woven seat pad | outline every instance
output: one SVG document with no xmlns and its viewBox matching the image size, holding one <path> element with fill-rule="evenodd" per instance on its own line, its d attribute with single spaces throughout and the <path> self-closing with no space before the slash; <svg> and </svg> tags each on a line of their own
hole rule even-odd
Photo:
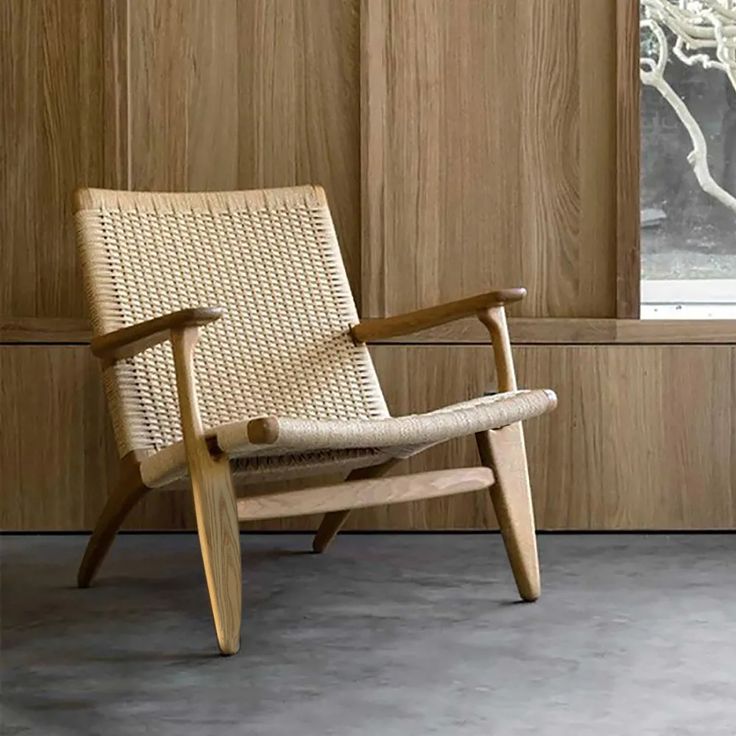
<svg viewBox="0 0 736 736">
<path fill-rule="evenodd" d="M 406 458 L 440 442 L 486 430 L 498 428 L 546 413 L 556 406 L 556 396 L 551 390 L 521 390 L 469 400 L 423 414 L 375 419 L 343 420 L 318 420 L 282 417 L 269 417 L 224 424 L 209 431 L 208 435 L 216 440 L 218 446 L 232 458 L 251 459 L 253 471 L 259 470 L 259 459 L 269 458 L 269 464 L 274 468 L 299 462 L 299 458 L 322 452 L 325 465 L 350 459 L 349 451 L 363 451 L 367 457 L 352 456 L 357 464 L 369 465 L 390 458 Z M 152 487 L 163 485 L 186 474 L 186 460 L 183 442 L 178 442 L 144 459 L 141 468 L 144 483 Z M 248 464 L 240 461 L 240 471 L 248 471 Z"/>
</svg>

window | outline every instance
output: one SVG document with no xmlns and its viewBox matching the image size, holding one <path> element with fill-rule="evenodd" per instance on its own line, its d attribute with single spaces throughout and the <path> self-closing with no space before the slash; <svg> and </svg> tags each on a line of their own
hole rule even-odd
<svg viewBox="0 0 736 736">
<path fill-rule="evenodd" d="M 641 0 L 640 65 L 641 87 L 641 318 L 736 318 L 736 0 Z"/>
</svg>

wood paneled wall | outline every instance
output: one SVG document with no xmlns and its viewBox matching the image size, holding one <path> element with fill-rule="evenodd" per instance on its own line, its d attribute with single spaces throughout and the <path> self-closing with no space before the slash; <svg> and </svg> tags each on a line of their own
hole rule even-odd
<svg viewBox="0 0 736 736">
<path fill-rule="evenodd" d="M 6 320 L 35 317 L 51 319 L 86 316 L 74 243 L 70 196 L 79 185 L 164 190 L 234 189 L 319 182 L 328 190 L 352 286 L 360 293 L 360 0 L 144 0 L 8 0 L 0 5 L 0 75 L 2 155 L 0 162 L 1 247 L 0 314 Z"/>
<path fill-rule="evenodd" d="M 616 187 L 615 4 L 607 0 L 454 0 L 364 0 L 364 79 L 363 258 L 366 283 L 363 307 L 372 316 L 408 310 L 488 289 L 493 284 L 526 285 L 531 295 L 514 313 L 539 317 L 613 317 L 616 303 L 615 198 Z"/>
<path fill-rule="evenodd" d="M 0 4 L 0 206 L 0 261 L 2 272 L 0 283 L 0 314 L 7 316 L 62 317 L 83 315 L 83 296 L 79 287 L 79 270 L 73 254 L 73 230 L 69 213 L 72 190 L 82 181 L 115 184 L 105 167 L 105 86 L 103 82 L 105 7 L 96 0 L 82 0 L 70 3 L 63 0 L 13 0 Z"/>
<path fill-rule="evenodd" d="M 360 244 L 360 6 L 358 0 L 289 0 L 275 3 L 267 0 L 239 3 L 239 23 L 241 42 L 249 51 L 242 54 L 239 77 L 240 121 L 239 184 L 248 188 L 312 182 L 321 184 L 327 193 L 353 291 L 359 301 L 362 286 Z"/>
<path fill-rule="evenodd" d="M 736 524 L 736 440 L 733 411 L 736 386 L 736 348 L 728 346 L 571 345 L 516 347 L 515 354 L 520 385 L 552 387 L 559 395 L 557 411 L 525 424 L 537 523 L 544 529 L 642 529 L 733 528 Z M 487 347 L 451 346 L 383 346 L 373 349 L 380 376 L 383 380 L 391 409 L 401 414 L 476 396 L 494 383 L 491 352 Z M 482 528 L 489 524 L 489 506 L 481 496 L 471 503 L 460 497 L 382 511 L 376 523 L 399 527 L 430 528 L 438 524 L 443 527 Z M 408 463 L 413 470 L 477 463 L 473 438 L 436 448 Z"/>
<path fill-rule="evenodd" d="M 423 305 L 500 284 L 526 284 L 531 296 L 517 313 L 533 316 L 615 317 L 615 7 L 607 0 L 497 0 L 265 0 L 10 0 L 2 5 L 3 142 L 0 199 L 5 213 L 0 241 L 7 276 L 0 285 L 0 314 L 4 317 L 83 317 L 85 313 L 74 249 L 69 203 L 72 190 L 81 184 L 142 189 L 228 189 L 319 182 L 327 188 L 353 289 L 366 314 L 378 315 Z"/>
<path fill-rule="evenodd" d="M 117 453 L 103 395 L 98 366 L 86 346 L 2 346 L 0 350 L 0 415 L 3 424 L 0 445 L 0 468 L 2 472 L 2 502 L 0 506 L 0 529 L 70 530 L 91 528 L 117 475 Z M 150 495 L 130 517 L 128 526 L 173 528 L 192 524 L 191 506 L 184 494 L 163 493 Z"/>
<path fill-rule="evenodd" d="M 71 191 L 81 185 L 150 189 L 250 188 L 316 181 L 327 188 L 350 278 L 364 314 L 381 315 L 452 299 L 495 286 L 526 285 L 531 293 L 512 325 L 522 383 L 555 388 L 561 400 L 558 412 L 528 424 L 527 433 L 539 525 L 548 529 L 723 528 L 735 526 L 733 413 L 736 325 L 715 325 L 705 337 L 670 326 L 661 336 L 612 318 L 621 306 L 621 250 L 617 251 L 621 192 L 616 149 L 617 7 L 611 0 L 87 0 L 8 0 L 0 4 L 0 268 L 0 527 L 16 529 L 80 529 L 92 526 L 115 475 L 115 454 L 98 371 L 86 345 L 86 322 L 69 206 Z M 377 345 L 373 351 L 390 404 L 396 413 L 419 411 L 480 393 L 493 379 L 483 333 L 466 323 L 433 331 L 415 345 Z M 482 528 L 495 524 L 486 496 L 480 495 L 357 512 L 348 525 L 361 528 Z M 188 493 L 153 493 L 129 519 L 130 528 L 186 528 L 194 522 Z M 475 462 L 472 442 L 453 442 L 410 462 L 412 470 Z M 308 528 L 317 522 L 312 518 L 273 522 L 271 528 Z M 724 344 L 647 345 L 651 342 L 704 341 Z"/>
<path fill-rule="evenodd" d="M 559 393 L 558 411 L 526 424 L 527 442 L 538 525 L 546 529 L 715 529 L 736 527 L 736 429 L 731 408 L 736 400 L 736 346 L 561 345 L 516 347 L 520 384 L 552 387 Z M 114 444 L 104 405 L 97 367 L 86 346 L 0 346 L 0 415 L 3 419 L 0 465 L 3 475 L 1 528 L 84 529 L 94 524 L 115 474 Z M 475 396 L 494 383 L 490 349 L 484 346 L 436 346 L 376 346 L 372 351 L 392 412 L 408 413 Z M 485 493 L 364 510 L 351 517 L 348 528 L 434 529 L 494 527 L 495 521 Z M 192 528 L 192 502 L 186 491 L 152 492 L 126 523 L 127 528 Z M 407 462 L 407 469 L 415 471 L 478 463 L 472 438 L 443 445 Z M 318 519 L 299 518 L 260 524 L 261 529 L 313 529 Z"/>
<path fill-rule="evenodd" d="M 349 276 L 356 292 L 360 293 L 360 163 L 359 50 L 360 18 L 358 0 L 248 0 L 158 0 L 130 5 L 128 45 L 130 125 L 129 134 L 130 188 L 158 190 L 241 189 L 319 182 L 324 186 L 331 201 Z"/>
</svg>

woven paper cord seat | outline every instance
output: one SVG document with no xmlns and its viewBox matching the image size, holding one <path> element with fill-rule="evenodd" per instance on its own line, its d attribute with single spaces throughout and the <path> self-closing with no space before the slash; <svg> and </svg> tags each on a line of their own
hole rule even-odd
<svg viewBox="0 0 736 736">
<path fill-rule="evenodd" d="M 216 439 L 217 445 L 231 457 L 240 459 L 236 471 L 259 473 L 265 466 L 256 462 L 247 463 L 248 459 L 272 458 L 267 467 L 274 472 L 280 465 L 285 469 L 297 468 L 293 455 L 307 455 L 315 460 L 319 457 L 314 451 L 323 451 L 322 464 L 356 464 L 375 464 L 390 458 L 406 458 L 443 441 L 501 427 L 545 413 L 556 405 L 556 395 L 550 390 L 522 390 L 478 398 L 419 415 L 355 420 L 316 420 L 281 417 L 270 417 L 226 424 L 208 431 L 208 435 Z M 144 481 L 151 487 L 163 485 L 186 475 L 186 456 L 183 442 L 178 442 L 144 459 L 141 468 Z M 339 452 L 347 450 L 368 450 L 370 462 L 360 462 L 360 455 Z"/>
</svg>

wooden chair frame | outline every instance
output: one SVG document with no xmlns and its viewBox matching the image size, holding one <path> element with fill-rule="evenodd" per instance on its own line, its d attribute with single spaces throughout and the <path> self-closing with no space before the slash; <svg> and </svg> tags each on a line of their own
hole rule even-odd
<svg viewBox="0 0 736 736">
<path fill-rule="evenodd" d="M 338 533 L 353 508 L 392 503 L 489 489 L 519 593 L 524 601 L 535 601 L 540 593 L 540 577 L 524 437 L 521 422 L 476 434 L 481 466 L 386 478 L 382 477 L 398 460 L 352 471 L 344 484 L 236 498 L 229 458 L 205 432 L 199 410 L 192 357 L 202 328 L 223 316 L 220 308 L 202 307 L 182 310 L 98 337 L 91 342 L 92 351 L 104 364 L 131 357 L 167 339 L 173 350 L 182 430 L 193 494 L 199 538 L 218 644 L 221 654 L 235 654 L 240 646 L 242 579 L 238 521 L 322 513 L 326 514 L 312 544 L 315 552 L 323 552 Z M 356 344 L 403 335 L 475 315 L 486 326 L 491 337 L 499 392 L 514 391 L 517 387 L 504 305 L 524 298 L 524 288 L 498 290 L 467 299 L 390 318 L 364 320 L 350 329 Z M 109 498 L 89 542 L 79 570 L 78 583 L 81 588 L 90 585 L 128 512 L 149 489 L 141 479 L 140 458 L 131 452 L 122 459 L 118 486 Z"/>
</svg>

